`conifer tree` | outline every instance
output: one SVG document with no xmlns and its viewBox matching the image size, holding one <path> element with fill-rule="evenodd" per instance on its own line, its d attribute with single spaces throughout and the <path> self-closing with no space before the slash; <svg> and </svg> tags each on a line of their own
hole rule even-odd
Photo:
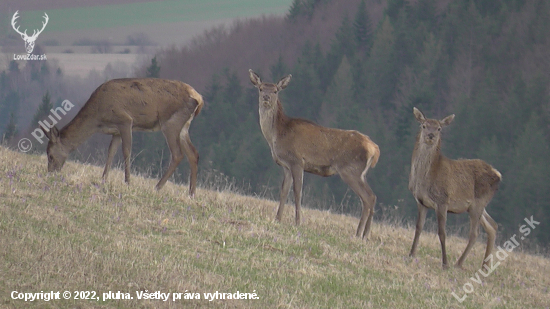
<svg viewBox="0 0 550 309">
<path fill-rule="evenodd" d="M 325 126 L 332 127 L 340 127 L 344 129 L 355 129 L 360 125 L 357 118 L 359 118 L 358 111 L 358 105 L 354 104 L 351 90 L 352 82 L 351 66 L 346 56 L 344 56 L 338 69 L 327 89 L 321 108 L 320 123 Z"/>
<path fill-rule="evenodd" d="M 49 92 L 50 91 L 47 91 L 42 98 L 42 101 L 34 115 L 33 120 L 31 124 L 33 126 L 37 125 L 39 121 L 44 120 L 49 114 L 51 109 L 53 109 L 53 103 L 51 102 L 51 98 Z"/>
<path fill-rule="evenodd" d="M 287 74 L 288 74 L 286 65 L 285 64 L 281 55 L 278 58 L 277 62 L 270 67 L 270 71 L 271 79 L 274 83 L 280 79 Z"/>
<path fill-rule="evenodd" d="M 293 21 L 297 18 L 302 15 L 304 11 L 304 7 L 303 0 L 293 0 L 293 1 L 290 7 L 289 11 L 286 16 L 288 20 Z"/>
<path fill-rule="evenodd" d="M 362 0 L 358 7 L 353 24 L 353 29 L 357 46 L 361 49 L 364 50 L 368 48 L 371 42 L 371 24 L 367 10 L 365 0 Z"/>
<path fill-rule="evenodd" d="M 160 76 L 160 71 L 161 67 L 160 67 L 157 62 L 157 58 L 156 56 L 152 58 L 151 63 L 151 64 L 147 69 L 146 77 L 159 78 Z"/>
<path fill-rule="evenodd" d="M 5 141 L 9 141 L 12 138 L 17 134 L 16 125 L 16 121 L 14 112 L 13 111 L 10 115 L 9 121 L 6 127 L 3 138 Z"/>
</svg>

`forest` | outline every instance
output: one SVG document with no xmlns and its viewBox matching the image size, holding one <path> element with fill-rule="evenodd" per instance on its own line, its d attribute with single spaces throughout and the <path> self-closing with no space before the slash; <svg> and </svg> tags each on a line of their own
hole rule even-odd
<svg viewBox="0 0 550 309">
<path fill-rule="evenodd" d="M 517 233 L 523 219 L 531 217 L 541 223 L 525 241 L 544 248 L 550 241 L 550 122 L 550 1 L 540 0 L 294 0 L 285 17 L 264 16 L 260 18 L 235 21 L 231 27 L 214 28 L 197 37 L 188 45 L 161 49 L 131 75 L 183 80 L 194 87 L 205 97 L 205 107 L 193 122 L 190 131 L 192 140 L 200 153 L 199 176 L 206 183 L 220 177 L 232 182 L 245 193 L 277 199 L 283 171 L 272 160 L 268 145 L 261 133 L 258 121 L 258 92 L 248 81 L 248 68 L 258 72 L 264 81 L 275 82 L 290 73 L 293 79 L 280 96 L 287 115 L 311 120 L 323 126 L 357 130 L 367 135 L 381 148 L 379 164 L 368 172 L 368 181 L 377 196 L 376 216 L 392 215 L 406 223 L 416 218 L 416 204 L 407 187 L 412 151 L 418 126 L 411 111 L 417 106 L 427 117 L 440 119 L 451 114 L 457 115 L 452 125 L 444 129 L 442 152 L 450 158 L 481 158 L 502 172 L 503 180 L 487 211 L 499 224 L 499 240 Z M 51 108 L 69 97 L 75 105 L 81 106 L 94 89 L 107 79 L 126 74 L 112 69 L 84 80 L 67 78 L 59 68 L 47 61 L 37 61 L 21 70 L 13 60 L 9 68 L 0 74 L 0 121 L 4 142 L 10 144 L 29 133 L 38 120 L 45 118 Z M 336 176 L 325 178 L 310 175 L 304 179 L 304 206 L 357 215 L 360 211 L 360 204 L 354 193 Z M 169 161 L 169 152 L 161 133 L 135 133 L 133 143 L 134 169 L 158 178 Z M 103 163 L 108 139 L 97 138 L 84 145 L 72 158 Z M 449 226 L 467 227 L 467 215 L 449 215 Z M 184 161 L 177 170 L 174 181 L 187 182 L 188 166 Z"/>
</svg>

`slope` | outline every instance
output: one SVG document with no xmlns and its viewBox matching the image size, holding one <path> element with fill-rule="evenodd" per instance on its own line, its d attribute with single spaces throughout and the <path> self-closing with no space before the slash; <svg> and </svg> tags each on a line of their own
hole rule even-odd
<svg viewBox="0 0 550 309">
<path fill-rule="evenodd" d="M 485 245 L 477 243 L 465 264 L 465 270 L 441 270 L 438 237 L 432 233 L 423 233 L 417 259 L 407 258 L 414 230 L 382 222 L 375 222 L 370 241 L 365 242 L 352 237 L 358 219 L 304 208 L 303 226 L 295 227 L 288 208 L 282 223 L 273 222 L 277 203 L 261 198 L 239 195 L 220 184 L 218 191 L 199 189 L 195 199 L 188 199 L 186 186 L 168 183 L 160 193 L 153 190 L 156 179 L 146 179 L 133 174 L 131 186 L 124 185 L 121 171 L 115 169 L 106 183 L 101 182 L 101 167 L 68 162 L 61 173 L 45 174 L 45 156 L 19 154 L 0 146 L 0 306 L 4 308 L 75 308 L 170 308 L 179 307 L 273 308 L 547 308 L 550 303 L 549 286 L 550 260 L 524 253 L 518 248 L 502 261 L 486 279 L 477 273 Z M 61 291 L 59 300 L 26 302 L 13 296 Z M 249 293 L 259 298 L 251 300 L 205 299 L 205 293 Z M 465 239 L 449 236 L 448 247 L 451 261 L 455 262 L 465 245 Z M 139 294 L 157 292 L 170 293 L 167 301 L 138 299 Z M 129 300 L 103 300 L 103 293 L 120 292 Z M 470 283 L 474 290 L 461 304 L 452 296 L 452 292 L 461 297 Z M 74 299 L 76 291 L 94 291 L 78 295 L 99 298 L 90 300 Z M 182 298 L 193 296 L 201 298 L 173 300 L 173 293 L 179 293 Z M 71 299 L 63 300 L 63 291 L 71 292 Z M 473 282 L 477 274 L 481 283 Z"/>
</svg>

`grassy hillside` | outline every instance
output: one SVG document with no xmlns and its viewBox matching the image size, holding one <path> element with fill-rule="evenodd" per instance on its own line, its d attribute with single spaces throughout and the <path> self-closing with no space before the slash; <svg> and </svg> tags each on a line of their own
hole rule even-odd
<svg viewBox="0 0 550 309">
<path fill-rule="evenodd" d="M 68 162 L 61 173 L 46 174 L 46 157 L 21 154 L 0 147 L 0 302 L 1 308 L 159 308 L 192 307 L 255 308 L 545 308 L 550 307 L 550 260 L 521 252 L 521 247 L 512 252 L 487 278 L 481 277 L 482 285 L 471 282 L 481 263 L 484 245 L 477 243 L 465 263 L 465 270 L 441 270 L 439 242 L 434 233 L 423 233 L 417 259 L 407 258 L 414 230 L 375 221 L 370 241 L 365 242 L 353 237 L 358 219 L 304 208 L 303 226 L 293 226 L 293 207 L 288 206 L 282 224 L 273 221 L 277 203 L 268 200 L 239 195 L 227 190 L 198 190 L 195 200 L 187 198 L 187 187 L 168 183 L 160 193 L 153 189 L 156 180 L 133 176 L 131 186 L 124 185 L 121 171 L 114 171 L 106 183 L 101 183 L 101 167 Z M 61 300 L 27 302 L 10 299 L 12 291 L 27 293 L 66 291 L 82 291 L 97 291 L 100 300 Z M 200 293 L 201 300 L 170 300 L 137 300 L 139 291 L 170 293 Z M 204 300 L 204 293 L 257 293 L 258 300 Z M 466 244 L 464 239 L 449 236 L 447 244 L 451 262 L 456 261 Z M 126 292 L 134 299 L 102 301 L 103 292 Z M 451 293 L 463 296 L 462 286 L 470 281 L 475 290 L 460 304 Z"/>
</svg>

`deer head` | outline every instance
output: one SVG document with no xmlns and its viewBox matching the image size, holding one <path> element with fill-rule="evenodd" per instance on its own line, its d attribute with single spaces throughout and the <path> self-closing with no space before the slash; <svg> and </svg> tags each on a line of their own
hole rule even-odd
<svg viewBox="0 0 550 309">
<path fill-rule="evenodd" d="M 65 148 L 61 142 L 60 133 L 57 127 L 53 126 L 49 131 L 42 129 L 44 133 L 49 140 L 47 147 L 48 168 L 48 172 L 52 172 L 61 170 L 68 156 L 69 152 Z"/>
<path fill-rule="evenodd" d="M 441 137 L 441 131 L 442 127 L 448 126 L 454 119 L 455 115 L 453 114 L 441 120 L 431 119 L 427 119 L 421 111 L 414 107 L 413 112 L 416 119 L 420 124 L 420 129 L 418 142 L 423 143 L 429 146 L 438 145 L 440 141 Z"/>
<path fill-rule="evenodd" d="M 292 76 L 290 74 L 280 80 L 277 84 L 267 83 L 262 83 L 261 79 L 256 73 L 249 69 L 249 76 L 252 83 L 259 91 L 259 105 L 268 108 L 274 108 L 277 106 L 278 96 L 278 92 L 286 88 L 288 85 Z"/>
<path fill-rule="evenodd" d="M 45 22 L 42 22 L 43 25 L 41 30 L 33 30 L 33 34 L 30 36 L 27 35 L 26 31 L 26 28 L 24 32 L 19 31 L 19 27 L 18 25 L 16 29 L 16 19 L 20 17 L 19 15 L 18 17 L 18 11 L 16 11 L 13 16 L 11 23 L 14 30 L 21 35 L 22 38 L 25 42 L 25 46 L 27 53 L 31 54 L 33 50 L 35 45 L 35 41 L 40 33 L 42 32 L 47 24 L 49 19 L 48 15 L 45 12 L 44 15 Z"/>
</svg>

